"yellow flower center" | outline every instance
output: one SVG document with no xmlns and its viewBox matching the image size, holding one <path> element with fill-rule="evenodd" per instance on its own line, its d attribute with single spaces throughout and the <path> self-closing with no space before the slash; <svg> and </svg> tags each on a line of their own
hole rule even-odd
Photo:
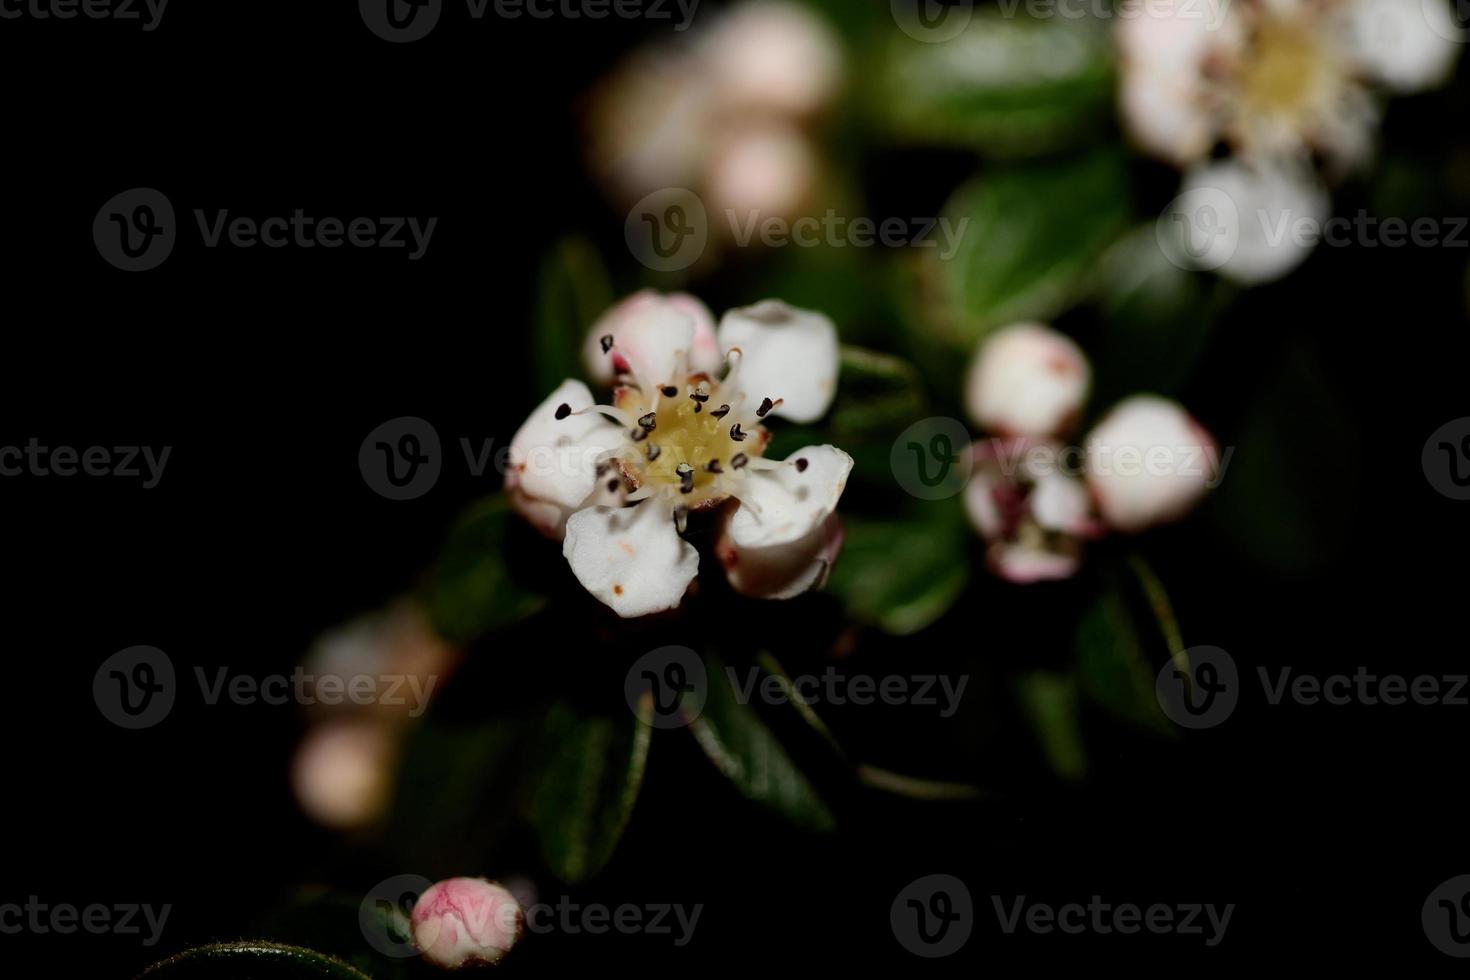
<svg viewBox="0 0 1470 980">
<path fill-rule="evenodd" d="M 1288 116 L 1298 119 L 1310 115 L 1329 93 L 1336 74 L 1334 60 L 1323 43 L 1307 24 L 1297 21 L 1267 19 L 1254 32 L 1252 47 L 1242 70 L 1241 82 L 1243 99 L 1248 110 L 1257 113 Z"/>
<path fill-rule="evenodd" d="M 624 456 L 624 470 L 641 486 L 670 495 L 677 505 L 695 509 L 723 501 L 729 494 L 728 478 L 762 455 L 768 435 L 755 418 L 756 406 L 723 402 L 719 383 L 701 378 L 679 388 L 673 396 L 663 392 L 655 403 L 636 388 L 620 389 L 616 404 L 641 420 L 629 456 Z"/>
</svg>

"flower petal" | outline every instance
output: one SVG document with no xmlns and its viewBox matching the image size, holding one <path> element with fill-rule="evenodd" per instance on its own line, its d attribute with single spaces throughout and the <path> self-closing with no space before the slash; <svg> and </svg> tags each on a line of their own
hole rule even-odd
<svg viewBox="0 0 1470 980">
<path fill-rule="evenodd" d="M 1280 279 L 1304 261 L 1316 245 L 1315 236 L 1300 236 L 1297 229 L 1320 230 L 1330 215 L 1330 198 L 1322 182 L 1305 166 L 1290 164 L 1265 164 L 1253 167 L 1234 159 L 1196 168 L 1188 174 L 1178 201 L 1197 201 L 1197 194 L 1212 194 L 1221 207 L 1213 207 L 1208 216 L 1215 222 L 1205 227 L 1199 214 L 1185 216 L 1209 234 L 1209 245 L 1200 267 L 1217 269 L 1222 276 L 1243 285 L 1254 285 Z"/>
<path fill-rule="evenodd" d="M 772 471 L 752 473 L 744 488 L 735 493 L 742 503 L 730 520 L 727 531 L 731 540 L 738 548 L 767 548 L 793 543 L 811 534 L 836 508 L 854 461 L 847 453 L 828 445 L 808 447 L 792 454 L 787 463 Z"/>
<path fill-rule="evenodd" d="M 573 514 L 567 522 L 563 553 L 576 577 L 586 590 L 626 619 L 676 608 L 698 571 L 698 552 L 678 535 L 671 511 L 658 501 L 648 501 L 630 508 L 589 508 Z"/>
<path fill-rule="evenodd" d="M 1005 436 L 1047 437 L 1060 434 L 1074 423 L 1087 396 L 1091 381 L 1091 368 L 1084 353 L 1070 338 L 1042 324 L 1026 323 L 1010 326 L 992 335 L 979 350 L 970 369 L 966 386 L 966 405 L 973 420 L 982 427 Z"/>
<path fill-rule="evenodd" d="M 742 595 L 768 599 L 789 599 L 823 585 L 841 550 L 845 534 L 839 515 L 832 513 L 808 535 L 790 543 L 764 548 L 740 548 L 728 533 L 723 534 L 717 546 L 717 553 L 733 589 Z"/>
<path fill-rule="evenodd" d="M 720 349 L 727 353 L 736 346 L 742 350 L 733 387 L 755 403 L 766 397 L 784 400 L 771 414 L 802 423 L 814 422 L 827 412 L 835 395 L 839 364 L 837 332 L 832 320 L 819 313 L 795 309 L 778 300 L 768 300 L 753 306 L 728 312 L 721 321 L 718 334 Z"/>
<path fill-rule="evenodd" d="M 706 305 L 694 296 L 682 293 L 662 295 L 652 290 L 643 290 L 626 298 L 604 314 L 590 330 L 584 342 L 582 354 L 584 365 L 590 377 L 603 384 L 612 384 L 616 370 L 654 371 L 665 372 L 673 370 L 659 366 L 670 361 L 658 356 L 659 324 L 676 328 L 665 336 L 673 342 L 668 353 L 678 349 L 688 350 L 690 372 L 716 373 L 722 363 L 712 314 Z M 681 317 L 687 317 L 693 324 L 693 341 L 686 340 L 679 323 Z M 601 340 L 610 334 L 619 348 L 617 352 L 604 354 Z M 643 379 L 650 384 L 682 383 L 683 378 L 667 377 Z M 630 353 L 641 365 L 628 363 Z"/>
<path fill-rule="evenodd" d="M 592 406 L 593 399 L 585 384 L 571 379 L 555 390 L 530 416 L 512 440 L 506 486 L 517 509 L 545 534 L 558 534 L 565 519 L 583 504 L 596 487 L 598 458 L 607 451 L 623 444 L 626 437 L 620 428 L 597 414 L 573 415 L 557 420 L 558 409 L 565 404 L 574 412 Z"/>
<path fill-rule="evenodd" d="M 1466 34 L 1454 25 L 1454 13 L 1446 0 L 1355 0 L 1347 5 L 1348 41 L 1356 57 L 1369 73 L 1395 92 L 1412 93 L 1441 85 L 1450 75 Z"/>
<path fill-rule="evenodd" d="M 1216 478 L 1220 460 L 1217 442 L 1178 404 L 1157 396 L 1134 396 L 1119 404 L 1102 419 L 1086 440 L 1087 481 L 1104 520 L 1115 530 L 1135 532 L 1182 517 L 1203 497 Z"/>
</svg>

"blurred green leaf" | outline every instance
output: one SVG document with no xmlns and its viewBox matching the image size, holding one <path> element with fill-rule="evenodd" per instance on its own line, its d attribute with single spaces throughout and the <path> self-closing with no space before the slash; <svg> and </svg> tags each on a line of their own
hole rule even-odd
<svg viewBox="0 0 1470 980">
<path fill-rule="evenodd" d="M 150 967 L 140 976 L 149 980 L 371 980 L 366 975 L 339 960 L 311 950 L 261 941 L 255 942 L 246 941 L 205 946 L 185 951 Z"/>
<path fill-rule="evenodd" d="M 611 281 L 601 255 L 591 242 L 579 236 L 568 236 L 555 244 L 543 261 L 538 278 L 532 335 L 533 354 L 539 391 L 550 391 L 569 378 L 583 378 L 582 347 L 588 333 L 598 317 L 613 305 L 614 296 Z"/>
<path fill-rule="evenodd" d="M 838 445 L 866 442 L 876 437 L 887 443 L 922 414 L 926 402 L 918 370 L 905 359 L 845 344 L 841 349 L 841 370 L 838 393 L 830 415 L 831 432 Z"/>
<path fill-rule="evenodd" d="M 688 721 L 690 731 L 707 756 L 744 796 L 777 812 L 799 827 L 820 831 L 830 830 L 835 823 L 831 813 L 812 785 L 771 731 L 748 704 L 741 703 L 722 662 L 712 657 L 705 657 L 708 694 L 702 713 Z"/>
<path fill-rule="evenodd" d="M 387 821 L 387 837 L 402 865 L 436 879 L 459 873 L 463 868 L 487 863 L 496 843 L 513 822 L 510 787 L 526 737 L 523 719 L 489 719 L 463 725 L 442 720 L 436 712 L 408 732 L 400 758 L 394 796 Z"/>
<path fill-rule="evenodd" d="M 1103 572 L 1103 587 L 1084 614 L 1075 637 L 1079 673 L 1085 692 L 1097 703 L 1124 720 L 1174 735 L 1175 729 L 1161 710 L 1155 692 L 1156 676 L 1167 660 L 1176 659 L 1185 667 L 1183 644 L 1167 596 L 1155 573 L 1142 558 L 1134 556 L 1124 566 Z"/>
<path fill-rule="evenodd" d="M 1016 683 L 1020 704 L 1038 739 L 1044 754 L 1053 771 L 1063 778 L 1074 780 L 1082 778 L 1086 774 L 1087 760 L 1080 728 L 1080 707 L 1076 679 L 1070 675 L 1047 671 L 1039 671 L 1021 676 Z"/>
<path fill-rule="evenodd" d="M 998 157 L 1015 157 L 1056 151 L 1096 137 L 1109 122 L 1113 95 L 1110 33 L 1093 18 L 1005 16 L 1003 8 L 977 10 L 963 33 L 942 43 L 922 43 L 893 30 L 880 69 L 871 73 L 868 91 L 881 124 L 896 141 L 970 148 Z"/>
<path fill-rule="evenodd" d="M 938 250 L 929 250 L 916 260 L 916 300 L 923 325 L 920 343 L 937 342 L 952 363 L 956 353 L 966 357 L 991 330 L 1023 319 L 1049 320 L 1070 307 L 1084 292 L 1090 267 L 1127 224 L 1130 209 L 1129 182 L 1121 154 L 1109 149 L 1066 161 L 996 169 L 959 188 L 946 206 L 945 216 L 961 240 L 956 254 L 946 260 Z"/>
<path fill-rule="evenodd" d="M 463 643 L 531 616 L 545 606 L 545 597 L 525 589 L 514 580 L 505 557 L 511 549 L 506 545 L 507 521 L 514 520 L 508 500 L 500 494 L 484 499 L 469 509 L 451 531 L 429 585 L 427 602 L 435 629 L 450 642 Z"/>
<path fill-rule="evenodd" d="M 275 943 L 304 948 L 341 959 L 363 974 L 378 980 L 406 980 L 414 974 L 417 957 L 391 957 L 376 951 L 365 941 L 362 917 L 365 907 L 363 895 L 319 886 L 299 888 L 286 901 L 269 911 L 250 933 Z M 411 948 L 411 935 L 407 918 L 397 906 L 390 910 L 378 905 L 369 905 L 365 909 L 375 920 L 375 927 L 405 949 Z"/>
<path fill-rule="evenodd" d="M 900 636 L 921 630 L 943 615 L 965 590 L 970 570 L 968 547 L 971 537 L 957 498 L 943 501 L 917 502 L 902 515 L 889 519 L 876 519 L 852 515 L 843 517 L 846 535 L 843 551 L 834 567 L 826 589 L 844 599 L 852 617 Z"/>
<path fill-rule="evenodd" d="M 652 701 L 646 698 L 641 719 L 629 713 L 610 717 L 586 714 L 565 701 L 555 702 L 546 715 L 525 801 L 525 817 L 539 838 L 543 858 L 554 873 L 568 884 L 583 881 L 599 872 L 611 858 L 629 820 L 642 785 L 652 731 Z"/>
<path fill-rule="evenodd" d="M 1158 245 L 1153 223 L 1135 228 L 1108 250 L 1096 267 L 1094 289 L 1104 328 L 1094 355 L 1097 366 L 1096 402 L 1105 406 L 1142 389 L 1172 396 L 1182 390 L 1205 351 L 1212 330 L 1235 292 L 1227 280 L 1182 269 L 1170 262 Z"/>
</svg>

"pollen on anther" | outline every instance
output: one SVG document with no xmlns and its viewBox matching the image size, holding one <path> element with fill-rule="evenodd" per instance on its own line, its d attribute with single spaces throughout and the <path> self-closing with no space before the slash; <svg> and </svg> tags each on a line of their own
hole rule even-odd
<svg viewBox="0 0 1470 980">
<path fill-rule="evenodd" d="M 569 404 L 563 403 L 557 409 L 555 415 L 556 420 L 560 421 L 565 419 L 571 415 L 572 411 Z"/>
<path fill-rule="evenodd" d="M 654 431 L 657 427 L 657 418 L 656 413 L 651 412 L 637 419 L 640 427 L 649 432 Z"/>
</svg>

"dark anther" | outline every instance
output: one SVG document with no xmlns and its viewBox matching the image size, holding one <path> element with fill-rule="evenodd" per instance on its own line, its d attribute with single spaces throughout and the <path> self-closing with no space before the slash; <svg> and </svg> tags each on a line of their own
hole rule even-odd
<svg viewBox="0 0 1470 980">
<path fill-rule="evenodd" d="M 743 432 L 739 423 L 737 423 L 731 427 L 729 434 L 731 439 L 737 442 L 743 442 L 747 437 L 747 433 Z"/>
<path fill-rule="evenodd" d="M 558 421 L 563 420 L 571 415 L 572 411 L 569 404 L 563 403 L 556 409 L 555 417 Z"/>
</svg>

